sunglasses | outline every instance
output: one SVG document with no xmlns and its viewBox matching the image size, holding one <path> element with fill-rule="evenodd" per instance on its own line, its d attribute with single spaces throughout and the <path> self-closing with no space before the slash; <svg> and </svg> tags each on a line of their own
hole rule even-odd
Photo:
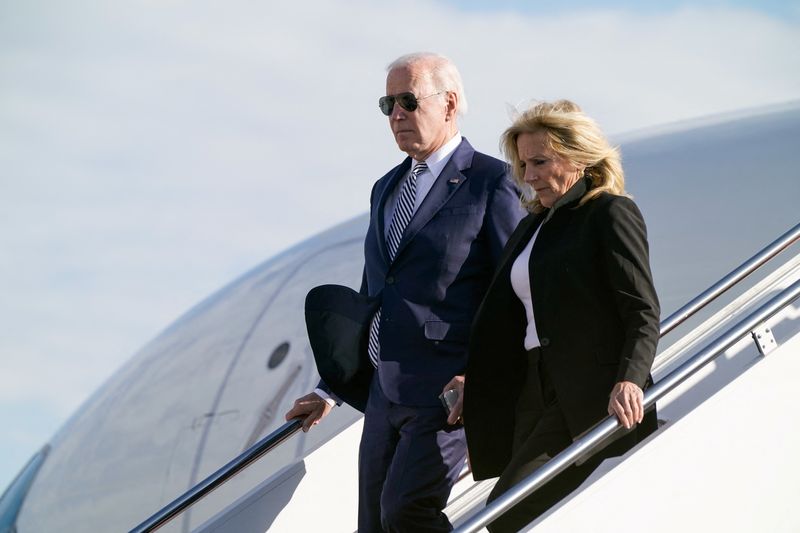
<svg viewBox="0 0 800 533">
<path fill-rule="evenodd" d="M 390 116 L 393 110 L 395 103 L 399 104 L 401 108 L 409 112 L 415 111 L 418 107 L 420 101 L 430 97 L 438 95 L 448 91 L 440 91 L 423 97 L 416 97 L 412 92 L 405 92 L 394 95 L 389 95 L 379 98 L 379 107 L 384 115 Z"/>
</svg>

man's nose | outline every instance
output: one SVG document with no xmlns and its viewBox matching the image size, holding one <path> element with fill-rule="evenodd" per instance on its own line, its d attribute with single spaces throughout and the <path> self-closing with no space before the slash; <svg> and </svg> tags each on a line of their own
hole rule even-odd
<svg viewBox="0 0 800 533">
<path fill-rule="evenodd" d="M 405 110 L 400 106 L 398 102 L 395 102 L 390 115 L 390 120 L 398 120 L 405 117 Z"/>
</svg>

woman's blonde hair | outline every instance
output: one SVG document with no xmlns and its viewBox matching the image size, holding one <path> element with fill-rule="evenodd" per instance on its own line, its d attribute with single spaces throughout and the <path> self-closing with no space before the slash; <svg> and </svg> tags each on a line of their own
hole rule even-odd
<svg viewBox="0 0 800 533">
<path fill-rule="evenodd" d="M 519 115 L 501 137 L 501 149 L 511 167 L 514 180 L 523 192 L 522 204 L 530 212 L 538 213 L 545 209 L 531 187 L 523 181 L 524 171 L 521 165 L 517 144 L 518 137 L 524 133 L 532 133 L 545 132 L 549 147 L 560 156 L 575 165 L 585 167 L 584 175 L 591 179 L 593 187 L 581 200 L 581 205 L 595 197 L 603 191 L 618 195 L 626 195 L 624 188 L 624 177 L 619 149 L 611 146 L 595 121 L 585 115 L 578 105 L 568 100 L 559 100 L 552 102 L 538 102 Z"/>
</svg>

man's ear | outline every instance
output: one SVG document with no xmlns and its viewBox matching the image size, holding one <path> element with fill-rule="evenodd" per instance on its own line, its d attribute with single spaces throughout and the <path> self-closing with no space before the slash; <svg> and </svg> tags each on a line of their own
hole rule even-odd
<svg viewBox="0 0 800 533">
<path fill-rule="evenodd" d="M 448 91 L 446 97 L 446 120 L 448 121 L 455 120 L 457 114 L 458 106 L 459 102 L 457 93 L 454 91 Z"/>
</svg>

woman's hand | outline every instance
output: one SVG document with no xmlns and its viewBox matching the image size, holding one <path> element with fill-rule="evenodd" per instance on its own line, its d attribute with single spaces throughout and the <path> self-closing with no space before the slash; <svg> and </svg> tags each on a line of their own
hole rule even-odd
<svg viewBox="0 0 800 533">
<path fill-rule="evenodd" d="M 616 415 L 619 421 L 626 429 L 630 429 L 634 425 L 642 422 L 644 413 L 643 404 L 643 392 L 641 388 L 634 383 L 627 381 L 617 382 L 611 392 L 608 407 L 608 411 L 609 415 Z"/>
</svg>

